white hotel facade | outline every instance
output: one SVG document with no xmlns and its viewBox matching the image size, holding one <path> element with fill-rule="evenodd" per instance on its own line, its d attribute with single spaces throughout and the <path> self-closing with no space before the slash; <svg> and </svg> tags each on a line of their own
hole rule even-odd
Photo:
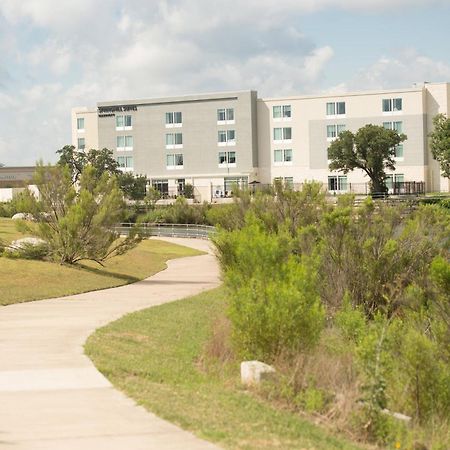
<svg viewBox="0 0 450 450">
<path fill-rule="evenodd" d="M 186 184 L 193 185 L 198 199 L 210 200 L 227 194 L 235 183 L 245 185 L 254 183 L 271 184 L 275 178 L 295 185 L 310 180 L 320 181 L 333 193 L 350 191 L 364 193 L 368 180 L 362 171 L 356 170 L 346 175 L 328 170 L 327 148 L 342 130 L 356 131 L 368 123 L 395 129 L 407 135 L 407 140 L 396 149 L 396 170 L 389 174 L 388 185 L 405 182 L 423 182 L 427 191 L 449 191 L 449 180 L 441 177 L 439 167 L 430 152 L 428 135 L 432 129 L 432 118 L 439 113 L 450 114 L 450 83 L 421 83 L 411 88 L 330 95 L 284 97 L 260 99 L 255 91 L 226 92 L 155 99 L 99 102 L 96 108 L 79 107 L 72 110 L 72 144 L 81 150 L 105 147 L 112 150 L 123 170 L 147 176 L 153 185 L 164 192 L 175 195 L 182 192 Z"/>
</svg>

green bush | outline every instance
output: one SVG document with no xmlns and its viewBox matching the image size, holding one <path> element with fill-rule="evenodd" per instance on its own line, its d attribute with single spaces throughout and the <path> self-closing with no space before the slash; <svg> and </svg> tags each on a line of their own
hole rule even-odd
<svg viewBox="0 0 450 450">
<path fill-rule="evenodd" d="M 137 223 L 158 223 L 181 224 L 203 224 L 207 223 L 206 214 L 210 207 L 208 204 L 196 205 L 189 205 L 187 201 L 183 196 L 178 196 L 174 204 L 165 206 L 156 206 L 145 214 L 138 217 Z"/>
<path fill-rule="evenodd" d="M 260 359 L 277 365 L 280 374 L 277 384 L 271 387 L 269 397 L 307 411 L 343 418 L 339 425 L 383 446 L 389 446 L 398 440 L 411 443 L 424 442 L 432 448 L 440 448 L 449 436 L 440 431 L 450 420 L 450 223 L 448 209 L 439 205 L 421 205 L 415 210 L 399 205 L 388 205 L 368 200 L 356 208 L 352 196 L 341 196 L 335 205 L 324 203 L 320 190 L 312 183 L 302 192 L 285 191 L 278 187 L 271 194 L 238 192 L 236 203 L 219 210 L 212 208 L 206 215 L 223 229 L 214 238 L 228 291 L 228 313 L 232 327 L 232 338 L 236 352 L 240 357 Z M 413 417 L 410 429 L 393 417 L 388 411 L 402 413 Z M 324 354 L 339 365 L 334 374 L 325 373 L 335 370 L 323 360 Z M 342 398 L 347 399 L 342 412 Z M 352 420 L 349 409 L 354 411 Z"/>
<path fill-rule="evenodd" d="M 44 243 L 40 243 L 36 245 L 29 243 L 23 243 L 20 248 L 12 250 L 5 250 L 3 254 L 7 257 L 12 258 L 24 259 L 35 260 L 43 260 L 47 258 L 50 254 L 50 250 L 48 244 Z"/>
<path fill-rule="evenodd" d="M 242 231 L 222 232 L 217 236 L 215 241 L 220 251 L 220 259 L 224 268 L 226 285 L 229 289 L 229 315 L 233 328 L 233 341 L 237 351 L 243 358 L 254 358 L 266 361 L 272 361 L 281 354 L 309 351 L 319 339 L 324 323 L 324 313 L 317 290 L 317 264 L 312 258 L 302 259 L 290 254 L 290 240 L 287 233 L 266 233 L 259 221 L 250 217 Z"/>
</svg>

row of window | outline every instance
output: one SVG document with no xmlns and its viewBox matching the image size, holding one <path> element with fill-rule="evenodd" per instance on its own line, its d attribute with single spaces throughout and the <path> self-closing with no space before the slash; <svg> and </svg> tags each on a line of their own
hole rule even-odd
<svg viewBox="0 0 450 450">
<path fill-rule="evenodd" d="M 326 113 L 327 117 L 342 116 L 346 114 L 346 106 L 345 101 L 340 101 L 336 102 L 326 102 Z M 272 107 L 272 117 L 275 119 L 281 119 L 290 120 L 292 116 L 292 112 L 291 105 L 276 105 Z M 402 111 L 402 98 L 388 98 L 382 100 L 382 112 L 397 112 Z M 218 124 L 227 124 L 234 123 L 235 117 L 234 112 L 234 108 L 221 108 L 217 110 L 217 120 Z M 173 127 L 182 126 L 182 112 L 165 112 L 165 119 L 166 127 Z M 116 115 L 116 130 L 128 130 L 132 129 L 132 115 Z M 84 131 L 85 127 L 85 118 L 77 118 L 77 131 Z"/>
<path fill-rule="evenodd" d="M 217 110 L 217 120 L 218 124 L 227 124 L 234 123 L 234 108 L 221 108 Z M 165 121 L 166 127 L 181 127 L 183 121 L 182 116 L 182 112 L 177 111 L 173 112 L 165 112 Z M 123 130 L 132 130 L 132 115 L 116 115 L 116 130 L 120 131 Z M 85 119 L 81 117 L 77 119 L 77 131 L 84 131 L 85 127 Z"/>
<path fill-rule="evenodd" d="M 233 151 L 229 152 L 218 152 L 218 163 L 219 167 L 236 167 L 236 152 Z M 166 168 L 170 170 L 171 169 L 183 169 L 184 165 L 184 158 L 183 154 L 179 153 L 180 154 L 166 154 Z M 117 160 L 119 167 L 127 169 L 133 168 L 133 156 L 117 156 Z"/>
<path fill-rule="evenodd" d="M 345 101 L 340 101 L 336 102 L 326 102 L 326 116 L 332 117 L 337 116 L 342 116 L 346 114 L 346 105 Z M 382 112 L 391 112 L 402 111 L 402 98 L 390 98 L 388 99 L 382 99 Z M 292 116 L 291 105 L 277 105 L 272 107 L 272 115 L 273 119 L 291 119 Z"/>
<path fill-rule="evenodd" d="M 235 130 L 222 130 L 218 132 L 218 145 L 235 145 L 236 141 L 236 134 Z M 182 133 L 166 133 L 165 140 L 166 148 L 181 148 L 183 145 L 183 137 Z M 129 135 L 120 135 L 116 137 L 116 144 L 118 150 L 133 150 L 133 136 Z M 80 150 L 85 148 L 85 138 L 78 138 L 78 147 Z"/>
</svg>

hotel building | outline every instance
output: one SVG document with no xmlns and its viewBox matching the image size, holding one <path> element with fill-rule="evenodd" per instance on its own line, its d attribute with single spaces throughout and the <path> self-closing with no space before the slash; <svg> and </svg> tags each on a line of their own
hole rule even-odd
<svg viewBox="0 0 450 450">
<path fill-rule="evenodd" d="M 197 199 L 206 200 L 227 195 L 234 184 L 271 184 L 275 178 L 294 185 L 310 180 L 321 181 L 331 193 L 348 192 L 365 193 L 369 181 L 362 171 L 356 170 L 345 175 L 328 169 L 327 148 L 342 130 L 356 131 L 368 123 L 394 129 L 407 135 L 407 140 L 396 148 L 396 170 L 389 174 L 387 183 L 390 188 L 410 182 L 422 182 L 427 191 L 449 191 L 449 181 L 440 176 L 439 165 L 431 156 L 428 135 L 432 128 L 432 118 L 439 113 L 450 114 L 450 83 L 420 83 L 411 88 L 330 95 L 298 96 L 260 99 L 255 91 L 242 91 L 142 100 L 99 102 L 96 108 L 73 108 L 72 113 L 72 143 L 80 150 L 105 147 L 112 150 L 122 170 L 146 175 L 154 186 L 168 194 L 182 193 L 186 184 L 193 184 Z"/>
</svg>

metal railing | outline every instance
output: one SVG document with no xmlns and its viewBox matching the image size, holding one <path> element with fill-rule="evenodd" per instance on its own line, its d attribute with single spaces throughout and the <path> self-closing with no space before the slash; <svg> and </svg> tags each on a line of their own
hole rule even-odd
<svg viewBox="0 0 450 450">
<path fill-rule="evenodd" d="M 148 237 L 152 236 L 167 237 L 197 238 L 204 239 L 209 239 L 211 235 L 215 233 L 215 227 L 211 226 L 195 224 L 176 224 L 154 223 L 145 223 L 137 225 L 133 223 L 123 223 L 116 227 L 115 230 L 122 235 L 128 236 L 131 230 L 132 229 L 136 229 L 144 236 Z"/>
<path fill-rule="evenodd" d="M 163 189 L 159 189 L 161 194 L 161 199 L 175 199 L 182 196 L 188 199 L 192 199 L 196 202 L 201 202 L 201 196 L 198 190 L 195 186 L 190 186 L 192 187 L 186 189 L 182 189 L 176 186 L 167 186 Z M 152 187 L 157 188 L 156 185 Z"/>
<path fill-rule="evenodd" d="M 407 181 L 402 182 L 395 182 L 387 183 L 388 195 L 425 195 L 425 182 Z M 327 183 L 321 183 L 324 191 L 329 195 L 339 195 L 349 193 L 366 196 L 370 194 L 370 185 L 368 182 L 362 183 L 354 183 L 348 182 L 333 191 Z M 248 189 L 251 193 L 260 192 L 270 192 L 274 186 L 273 184 L 266 184 L 259 183 L 250 185 L 244 189 Z M 215 186 L 215 189 L 213 197 L 233 197 L 232 189 L 226 190 L 225 187 Z M 285 187 L 294 191 L 301 191 L 305 183 L 295 183 L 293 184 L 284 184 Z"/>
</svg>

